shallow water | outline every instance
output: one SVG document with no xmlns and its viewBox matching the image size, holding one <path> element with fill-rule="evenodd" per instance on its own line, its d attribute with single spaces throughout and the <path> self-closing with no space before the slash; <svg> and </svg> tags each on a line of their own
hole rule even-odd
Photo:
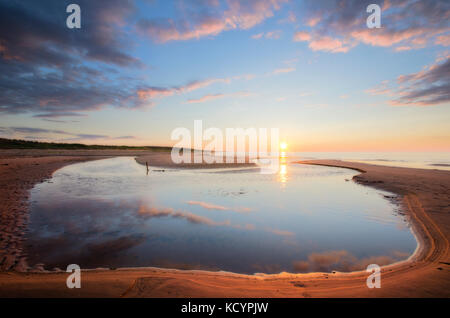
<svg viewBox="0 0 450 318">
<path fill-rule="evenodd" d="M 353 161 L 379 165 L 412 168 L 429 169 L 450 170 L 450 152 L 313 152 L 309 153 L 289 153 L 289 157 L 295 157 L 299 160 L 312 159 L 335 159 L 347 161 Z"/>
<path fill-rule="evenodd" d="M 30 264 L 43 263 L 48 270 L 54 267 L 65 269 L 68 264 L 78 264 L 82 268 L 152 266 L 175 268 L 222 270 L 243 273 L 266 272 L 264 273 L 327 271 L 335 270 L 346 271 L 361 269 L 372 263 L 382 265 L 404 259 L 413 253 L 417 244 L 404 217 L 398 213 L 398 207 L 385 197 L 392 194 L 356 184 L 350 180 L 357 172 L 348 169 L 292 164 L 283 165 L 278 174 L 261 174 L 258 169 L 220 170 L 173 170 L 154 168 L 146 176 L 146 168 L 136 163 L 133 158 L 114 158 L 70 165 L 57 171 L 51 180 L 35 186 L 31 192 L 31 209 L 27 248 Z"/>
</svg>

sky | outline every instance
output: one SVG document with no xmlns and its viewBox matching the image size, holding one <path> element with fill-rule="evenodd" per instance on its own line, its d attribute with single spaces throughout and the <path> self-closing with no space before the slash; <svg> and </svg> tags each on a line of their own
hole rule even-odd
<svg viewBox="0 0 450 318">
<path fill-rule="evenodd" d="M 279 128 L 282 140 L 288 143 L 290 151 L 450 151 L 450 1 L 378 0 L 302 0 L 230 0 L 152 1 L 114 0 L 102 1 L 62 0 L 26 1 L 0 0 L 0 137 L 47 141 L 99 144 L 172 146 L 171 133 L 177 127 L 193 128 L 194 120 L 203 120 L 203 128 Z M 68 29 L 66 8 L 72 2 L 81 7 L 81 29 Z M 368 29 L 366 8 L 371 2 L 381 6 L 381 28 Z"/>
</svg>

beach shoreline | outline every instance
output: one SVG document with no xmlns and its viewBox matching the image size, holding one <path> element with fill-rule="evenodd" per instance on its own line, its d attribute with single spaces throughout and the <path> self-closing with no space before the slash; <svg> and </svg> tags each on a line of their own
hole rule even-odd
<svg viewBox="0 0 450 318">
<path fill-rule="evenodd" d="M 96 269 L 83 271 L 83 288 L 76 290 L 67 289 L 65 282 L 68 274 L 59 272 L 44 272 L 37 268 L 32 272 L 23 272 L 28 270 L 21 248 L 28 212 L 26 202 L 29 190 L 37 183 L 51 177 L 54 171 L 66 165 L 78 162 L 122 156 L 134 156 L 141 163 L 151 160 L 155 153 L 150 151 L 113 150 L 51 151 L 11 151 L 0 152 L 0 159 L 2 227 L 0 231 L 2 236 L 0 262 L 0 297 L 7 297 L 290 297 L 449 297 L 450 275 L 449 248 L 450 218 L 450 171 L 390 167 L 332 160 L 322 160 L 302 161 L 297 163 L 331 166 L 352 169 L 361 172 L 352 179 L 358 183 L 395 193 L 401 197 L 404 212 L 409 217 L 419 244 L 414 254 L 406 260 L 382 267 L 382 289 L 368 289 L 365 282 L 369 274 L 363 271 L 347 273 L 265 274 L 248 275 L 224 272 L 154 268 L 144 268 Z"/>
</svg>

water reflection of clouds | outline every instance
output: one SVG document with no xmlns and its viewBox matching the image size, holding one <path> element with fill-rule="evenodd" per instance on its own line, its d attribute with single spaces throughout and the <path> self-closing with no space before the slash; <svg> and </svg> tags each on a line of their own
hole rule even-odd
<svg viewBox="0 0 450 318">
<path fill-rule="evenodd" d="M 186 171 L 169 174 L 153 174 L 149 178 L 127 168 L 137 164 L 132 160 L 121 158 L 107 165 L 107 174 L 103 175 L 101 161 L 95 162 L 95 168 L 83 169 L 85 164 L 66 167 L 55 174 L 51 184 L 45 183 L 32 192 L 32 205 L 29 241 L 30 264 L 45 263 L 47 268 L 55 264 L 79 263 L 83 268 L 131 266 L 159 266 L 165 263 L 170 267 L 206 267 L 248 273 L 259 267 L 264 272 L 272 272 L 278 269 L 293 271 L 293 260 L 297 269 L 314 272 L 318 268 L 330 268 L 343 270 L 354 267 L 360 260 L 355 256 L 386 254 L 386 242 L 395 242 L 396 249 L 408 250 L 404 235 L 393 231 L 391 222 L 380 222 L 384 216 L 389 221 L 399 219 L 378 195 L 367 196 L 368 189 L 355 184 L 343 182 L 355 172 L 322 167 L 288 165 L 276 175 L 263 175 L 252 172 L 218 174 Z M 333 250 L 348 249 L 348 254 L 336 253 L 322 258 L 312 253 L 326 248 Z M 325 194 L 328 200 L 316 200 Z M 382 241 L 372 245 L 374 237 Z M 385 260 L 398 259 L 391 254 Z M 351 232 L 355 228 L 369 231 Z M 367 245 L 369 250 L 361 252 Z M 370 218 L 370 222 L 362 222 Z"/>
<path fill-rule="evenodd" d="M 41 262 L 41 258 L 45 259 L 49 267 L 67 263 L 67 260 L 74 260 L 89 267 L 115 263 L 114 258 L 150 239 L 158 237 L 152 232 L 150 224 L 142 221 L 154 218 L 170 217 L 184 220 L 192 224 L 211 226 L 223 226 L 241 230 L 254 230 L 255 226 L 251 224 L 233 224 L 230 220 L 216 221 L 210 218 L 185 211 L 171 208 L 151 206 L 146 203 L 130 200 L 109 201 L 104 199 L 88 200 L 67 200 L 56 202 L 52 201 L 33 205 L 33 230 L 29 233 L 27 247 L 29 251 L 31 264 Z"/>
<path fill-rule="evenodd" d="M 215 210 L 230 211 L 234 211 L 240 213 L 247 213 L 252 211 L 253 209 L 246 207 L 236 207 L 232 208 L 215 204 L 202 201 L 196 201 L 192 200 L 186 202 L 190 205 L 197 205 L 209 210 Z"/>
<path fill-rule="evenodd" d="M 150 237 L 140 228 L 140 220 L 130 214 L 130 206 L 124 202 L 113 202 L 99 199 L 86 201 L 75 200 L 60 202 L 48 202 L 44 204 L 34 204 L 33 213 L 31 217 L 32 229 L 28 234 L 27 247 L 31 264 L 39 262 L 43 259 L 50 266 L 65 264 L 70 260 L 76 260 L 80 265 L 95 266 L 101 266 L 111 263 L 111 258 L 116 257 L 122 252 L 140 244 Z M 134 228 L 131 233 L 129 228 Z"/>
<path fill-rule="evenodd" d="M 231 226 L 231 221 L 227 220 L 220 222 L 215 221 L 209 218 L 194 214 L 189 212 L 177 210 L 170 208 L 161 208 L 149 207 L 144 205 L 140 205 L 138 212 L 140 216 L 151 217 L 160 217 L 164 216 L 169 217 L 185 219 L 187 221 L 191 223 L 198 224 L 202 224 L 210 226 Z"/>
<path fill-rule="evenodd" d="M 339 250 L 337 251 L 329 251 L 309 254 L 307 260 L 294 261 L 292 265 L 295 272 L 325 272 L 336 271 L 347 272 L 360 270 L 364 270 L 369 264 L 376 264 L 380 266 L 391 264 L 406 258 L 410 254 L 399 251 L 393 251 L 388 255 L 373 256 L 364 258 L 358 258 L 346 250 Z"/>
<path fill-rule="evenodd" d="M 284 237 L 291 237 L 295 236 L 295 233 L 289 231 L 276 229 L 267 228 L 266 231 L 270 232 L 270 233 Z"/>
</svg>

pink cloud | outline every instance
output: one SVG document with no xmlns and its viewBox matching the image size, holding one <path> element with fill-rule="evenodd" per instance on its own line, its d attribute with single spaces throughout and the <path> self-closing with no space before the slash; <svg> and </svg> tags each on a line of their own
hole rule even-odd
<svg viewBox="0 0 450 318">
<path fill-rule="evenodd" d="M 339 52 L 346 52 L 360 43 L 373 46 L 388 47 L 399 46 L 394 50 L 398 52 L 406 50 L 425 48 L 427 44 L 432 43 L 439 45 L 448 46 L 449 42 L 447 34 L 450 30 L 447 22 L 450 18 L 450 8 L 448 2 L 443 0 L 435 1 L 417 1 L 413 0 L 395 1 L 384 0 L 381 4 L 382 8 L 382 27 L 378 29 L 367 29 L 364 13 L 367 5 L 366 1 L 306 1 L 303 6 L 304 24 L 311 30 L 297 32 L 294 36 L 293 41 L 307 41 L 311 49 L 316 51 Z"/>
<path fill-rule="evenodd" d="M 261 39 L 264 35 L 263 31 L 262 33 L 259 33 L 252 36 L 253 39 Z"/>
<path fill-rule="evenodd" d="M 265 37 L 268 39 L 279 39 L 281 35 L 281 31 L 277 30 L 278 31 L 271 31 L 266 33 Z"/>
<path fill-rule="evenodd" d="M 436 38 L 435 43 L 436 44 L 444 46 L 450 46 L 450 35 L 441 35 Z"/>
<path fill-rule="evenodd" d="M 165 97 L 173 95 L 175 91 L 173 89 L 163 88 L 153 87 L 149 87 L 151 88 L 142 89 L 138 90 L 137 93 L 138 97 L 143 100 L 156 98 L 161 97 Z"/>
<path fill-rule="evenodd" d="M 295 33 L 294 36 L 293 40 L 296 41 L 310 41 L 311 39 L 311 35 L 307 32 L 303 31 L 299 31 Z"/>
<path fill-rule="evenodd" d="M 428 31 L 425 29 L 410 29 L 394 32 L 388 30 L 378 29 L 365 29 L 352 32 L 351 36 L 361 42 L 375 46 L 383 46 L 385 47 L 394 45 L 406 40 L 412 39 L 414 37 L 421 36 Z"/>
<path fill-rule="evenodd" d="M 290 67 L 286 68 L 282 68 L 276 69 L 270 74 L 276 75 L 277 74 L 279 74 L 294 72 L 296 69 L 294 67 Z"/>
<path fill-rule="evenodd" d="M 217 99 L 225 97 L 225 95 L 220 93 L 216 94 L 209 94 L 197 99 L 190 99 L 186 102 L 189 103 L 203 103 L 208 101 Z"/>
<path fill-rule="evenodd" d="M 397 81 L 398 85 L 396 89 L 388 88 L 386 81 L 376 87 L 365 92 L 375 95 L 386 95 L 394 97 L 388 103 L 393 106 L 405 106 L 409 105 L 416 106 L 429 106 L 450 103 L 450 53 L 445 57 L 439 57 L 434 64 L 427 66 L 420 71 L 415 73 L 398 76 Z"/>
<path fill-rule="evenodd" d="M 293 40 L 298 41 L 309 42 L 308 47 L 314 51 L 324 51 L 334 53 L 344 53 L 349 51 L 350 47 L 345 41 L 330 37 L 331 36 L 321 36 L 317 34 L 309 33 L 305 31 L 299 31 L 294 34 Z"/>
<path fill-rule="evenodd" d="M 311 27 L 313 27 L 319 23 L 321 19 L 321 17 L 311 17 L 307 22 L 306 24 Z"/>
<path fill-rule="evenodd" d="M 317 39 L 311 40 L 309 43 L 309 47 L 314 51 L 326 51 L 334 53 L 347 53 L 350 48 L 349 46 L 345 46 L 345 44 L 343 41 L 329 37 L 325 36 L 327 37 L 322 37 Z"/>
<path fill-rule="evenodd" d="M 144 19 L 138 22 L 138 29 L 143 35 L 144 33 L 158 42 L 164 42 L 197 39 L 208 36 L 214 36 L 224 31 L 235 29 L 249 29 L 274 15 L 274 11 L 279 10 L 281 4 L 288 0 L 251 0 L 247 1 L 231 0 L 227 0 L 228 8 L 222 12 L 219 12 L 215 14 L 201 13 L 195 21 L 177 21 L 170 19 L 160 21 Z M 210 5 L 209 8 L 218 6 Z"/>
<path fill-rule="evenodd" d="M 237 0 L 228 0 L 229 10 L 226 11 L 224 15 L 224 19 L 233 29 L 237 28 L 248 29 L 260 23 L 264 20 L 273 16 L 275 11 L 280 9 L 281 4 L 286 3 L 288 0 L 249 0 L 245 1 Z"/>
<path fill-rule="evenodd" d="M 273 234 L 285 237 L 292 237 L 296 235 L 293 232 L 282 230 L 268 228 L 267 231 Z"/>
<path fill-rule="evenodd" d="M 388 86 L 389 81 L 385 80 L 380 84 L 373 88 L 372 88 L 365 90 L 365 92 L 371 95 L 387 95 L 392 93 L 390 88 Z"/>
<path fill-rule="evenodd" d="M 277 31 L 271 31 L 264 33 L 264 32 L 256 34 L 251 37 L 254 39 L 260 39 L 264 37 L 264 38 L 269 39 L 279 39 L 281 35 L 282 32 L 279 30 L 275 30 Z"/>
<path fill-rule="evenodd" d="M 396 47 L 395 50 L 396 52 L 407 51 L 408 51 L 412 49 L 412 47 L 408 46 L 398 46 L 400 47 Z"/>
<path fill-rule="evenodd" d="M 159 98 L 167 97 L 176 94 L 180 94 L 189 92 L 203 88 L 211 85 L 217 83 L 230 83 L 231 81 L 230 79 L 216 78 L 214 79 L 209 79 L 198 81 L 194 81 L 182 86 L 176 86 L 167 88 L 159 87 L 152 87 L 144 88 L 137 90 L 137 94 L 140 100 L 145 100 Z"/>
<path fill-rule="evenodd" d="M 201 103 L 217 99 L 228 97 L 248 97 L 254 95 L 250 92 L 244 91 L 240 91 L 238 92 L 226 94 L 219 93 L 215 94 L 208 94 L 204 96 L 197 99 L 190 99 L 186 102 L 188 103 Z"/>
</svg>

